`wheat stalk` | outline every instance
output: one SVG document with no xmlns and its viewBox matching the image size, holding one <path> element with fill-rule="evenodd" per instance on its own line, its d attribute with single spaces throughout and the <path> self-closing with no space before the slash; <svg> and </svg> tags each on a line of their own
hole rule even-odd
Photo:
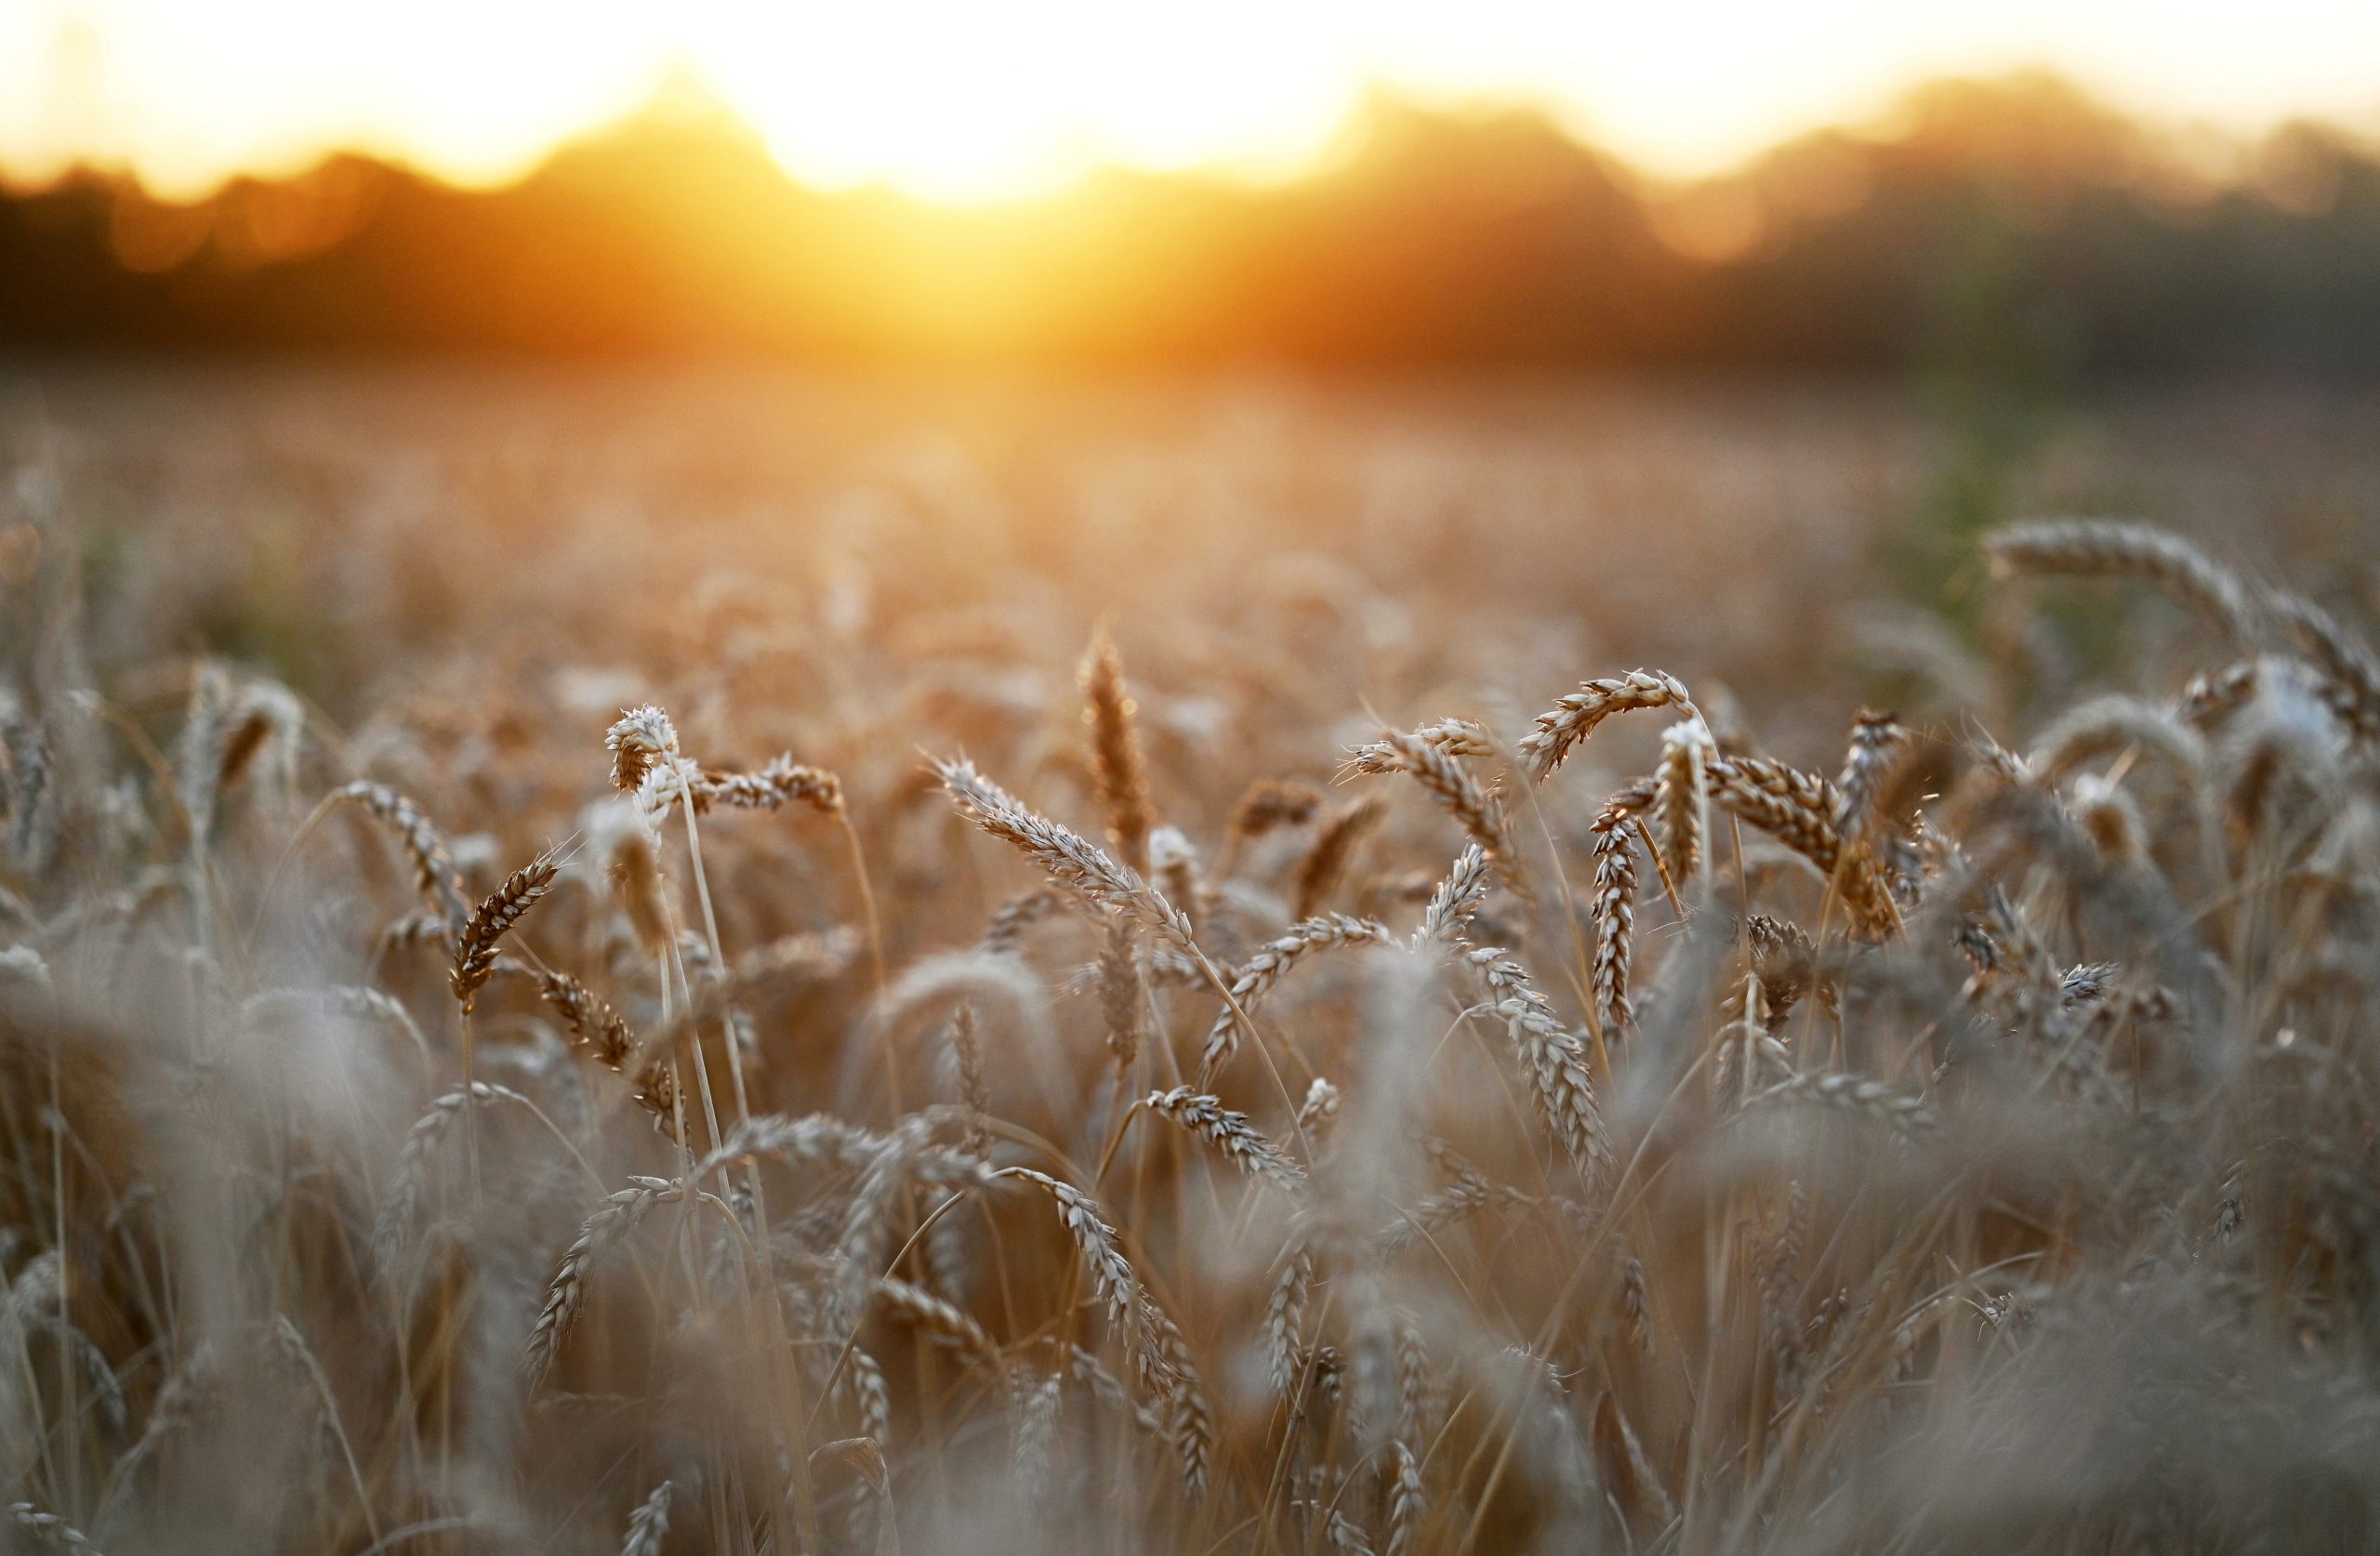
<svg viewBox="0 0 2380 1556">
<path fill-rule="evenodd" d="M 632 1513 L 622 1548 L 622 1556 L 661 1556 L 669 1530 L 671 1503 L 677 1488 L 673 1480 L 661 1481 Z"/>
<path fill-rule="evenodd" d="M 685 1190 L 668 1180 L 640 1177 L 612 1195 L 583 1224 L 576 1238 L 565 1251 L 547 1286 L 544 1302 L 531 1328 L 524 1353 L 523 1369 L 532 1387 L 542 1381 L 551 1367 L 571 1323 L 584 1301 L 588 1273 L 601 1255 L 628 1234 L 655 1205 L 681 1200 Z"/>
<path fill-rule="evenodd" d="M 552 853 L 543 853 L 513 873 L 469 915 L 456 938 L 449 981 L 451 992 L 468 1015 L 478 995 L 496 970 L 500 942 L 549 890 L 561 866 Z"/>
<path fill-rule="evenodd" d="M 1142 1009 L 1145 992 L 1137 954 L 1137 939 L 1131 920 L 1120 917 L 1111 921 L 1097 965 L 1104 1043 L 1119 1076 L 1130 1070 L 1138 1055 L 1143 1022 Z"/>
<path fill-rule="evenodd" d="M 1625 711 L 1673 706 L 1699 718 L 1685 685 L 1666 673 L 1640 669 L 1619 677 L 1583 681 L 1578 690 L 1558 699 L 1553 708 L 1537 718 L 1532 732 L 1522 739 L 1519 749 L 1524 766 L 1535 782 L 1541 784 L 1562 764 L 1575 745 L 1609 716 Z"/>
<path fill-rule="evenodd" d="M 1377 744 L 1363 748 L 1374 765 L 1365 767 L 1359 755 L 1357 771 L 1371 772 L 1401 771 L 1413 777 L 1488 855 L 1503 864 L 1508 874 L 1517 868 L 1517 859 L 1501 803 L 1479 786 L 1447 742 L 1435 741 L 1421 734 L 1387 730 Z"/>
<path fill-rule="evenodd" d="M 1294 889 L 1295 916 L 1302 921 L 1317 916 L 1339 887 L 1358 847 L 1382 816 L 1385 806 L 1378 797 L 1366 795 L 1340 809 L 1324 823 L 1299 865 Z"/>
<path fill-rule="evenodd" d="M 396 1269 L 419 1212 L 430 1163 L 456 1122 L 471 1101 L 507 1102 L 535 1111 L 535 1105 L 528 1098 L 510 1088 L 486 1082 L 477 1082 L 440 1096 L 407 1132 L 374 1230 L 372 1244 L 375 1264 L 385 1272 Z"/>
<path fill-rule="evenodd" d="M 1875 819 L 1873 812 L 1895 758 L 1909 742 L 1908 733 L 1890 713 L 1863 708 L 1856 718 L 1845 762 L 1835 782 L 1836 808 L 1831 820 L 1839 837 L 1847 841 L 1863 838 Z"/>
<path fill-rule="evenodd" d="M 1491 884 L 1486 851 L 1476 843 L 1462 850 L 1433 892 L 1414 938 L 1416 947 L 1427 944 L 1450 944 L 1461 939 Z"/>
<path fill-rule="evenodd" d="M 1522 968 L 1500 948 L 1467 948 L 1462 957 L 1479 972 L 1515 1047 L 1534 1104 L 1577 1168 L 1592 1180 L 1611 1164 L 1611 1154 L 1595 1096 L 1585 1049 L 1577 1035 L 1560 1022 Z"/>
<path fill-rule="evenodd" d="M 1061 1224 L 1075 1244 L 1091 1276 L 1094 1296 L 1105 1312 L 1109 1326 L 1151 1393 L 1170 1393 L 1172 1380 L 1168 1369 L 1174 1359 L 1166 1355 L 1154 1308 L 1143 1293 L 1138 1277 L 1121 1249 L 1115 1229 L 1102 1215 L 1092 1197 L 1067 1182 L 1031 1168 L 1016 1167 L 1007 1171 L 1042 1189 L 1055 1204 Z"/>
<path fill-rule="evenodd" d="M 1500 754 L 1485 727 L 1473 720 L 1450 719 L 1415 728 L 1407 738 L 1432 748 L 1449 758 L 1492 758 Z M 1355 747 L 1350 757 L 1349 769 L 1357 773 L 1379 774 L 1406 771 L 1408 758 L 1399 743 L 1385 739 Z"/>
<path fill-rule="evenodd" d="M 83 1553 L 86 1556 L 99 1556 L 99 1549 L 85 1534 L 57 1515 L 40 1510 L 29 1501 L 15 1501 L 1 1509 L 14 1527 L 47 1546 Z"/>
<path fill-rule="evenodd" d="M 1035 814 L 976 771 L 971 762 L 936 762 L 934 766 L 960 813 L 992 835 L 1016 847 L 1056 882 L 1093 907 L 1127 917 L 1187 956 L 1198 955 L 1189 919 L 1137 874 L 1064 826 Z"/>
<path fill-rule="evenodd" d="M 827 816 L 840 816 L 845 810 L 841 781 L 834 772 L 795 762 L 789 753 L 778 756 L 757 773 L 698 773 L 690 784 L 698 813 L 721 806 L 774 811 L 787 804 L 800 804 Z"/>
<path fill-rule="evenodd" d="M 353 802 L 393 832 L 414 867 L 417 890 L 445 927 L 448 936 L 459 934 L 470 912 L 444 837 L 416 803 L 386 785 L 358 780 L 333 790 L 324 803 Z"/>
<path fill-rule="evenodd" d="M 1920 1140 L 1939 1127 L 1939 1116 L 1920 1098 L 1902 1093 L 1870 1077 L 1845 1073 L 1813 1073 L 1795 1075 L 1761 1094 L 1764 1099 L 1796 1099 L 1832 1110 L 1851 1113 L 1880 1120 L 1897 1136 L 1907 1141 Z"/>
<path fill-rule="evenodd" d="M 2091 519 L 2032 521 L 2001 528 L 1986 537 L 1984 548 L 1995 574 L 2128 577 L 2151 584 L 2198 613 L 2233 642 L 2245 647 L 2255 640 L 2248 591 L 2236 576 L 2189 543 L 2163 530 L 2130 521 Z"/>
<path fill-rule="evenodd" d="M 1683 893 L 1690 880 L 1705 872 L 1708 853 L 1710 785 L 1707 763 L 1716 753 L 1708 732 L 1698 719 L 1685 719 L 1664 732 L 1651 809 L 1665 877 Z"/>
<path fill-rule="evenodd" d="M 1305 1177 L 1303 1170 L 1250 1125 L 1246 1114 L 1223 1108 L 1219 1099 L 1184 1086 L 1148 1094 L 1141 1105 L 1210 1142 L 1245 1175 L 1292 1189 Z"/>
<path fill-rule="evenodd" d="M 1091 765 L 1105 814 L 1108 837 L 1126 867 L 1145 873 L 1149 867 L 1148 838 L 1156 824 L 1135 724 L 1136 705 L 1125 684 L 1121 656 L 1104 629 L 1096 635 L 1079 667 L 1078 679 L 1086 702 L 1084 720 L 1089 732 Z"/>
<path fill-rule="evenodd" d="M 1201 1055 L 1201 1086 L 1207 1086 L 1236 1051 L 1242 1027 L 1256 1006 L 1292 968 L 1310 956 L 1325 950 L 1349 946 L 1391 943 L 1394 937 L 1378 922 L 1332 914 L 1303 920 L 1261 948 L 1243 964 L 1230 985 L 1230 997 L 1210 1029 Z"/>
<path fill-rule="evenodd" d="M 1654 800 L 1656 791 L 1648 785 L 1640 785 L 1618 793 L 1600 810 L 1593 824 L 1594 953 L 1590 980 L 1597 1025 L 1608 1043 L 1625 1035 L 1633 1022 L 1630 987 L 1633 941 L 1633 916 L 1637 877 L 1630 828 L 1635 817 Z"/>
</svg>

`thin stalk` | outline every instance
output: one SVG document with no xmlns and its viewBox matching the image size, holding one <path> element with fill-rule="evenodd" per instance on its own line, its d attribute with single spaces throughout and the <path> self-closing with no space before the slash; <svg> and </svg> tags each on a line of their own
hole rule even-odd
<svg viewBox="0 0 2380 1556">
<path fill-rule="evenodd" d="M 889 985 L 879 915 L 861 838 L 847 809 L 839 809 L 836 817 L 843 832 L 865 920 L 876 995 L 880 1002 Z M 885 1057 L 889 1099 L 895 1117 L 903 1113 L 897 1064 L 891 1039 L 888 1035 Z"/>
</svg>

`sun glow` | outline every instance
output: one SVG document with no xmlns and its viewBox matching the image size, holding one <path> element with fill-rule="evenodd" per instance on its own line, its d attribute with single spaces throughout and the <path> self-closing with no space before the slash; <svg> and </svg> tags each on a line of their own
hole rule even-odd
<svg viewBox="0 0 2380 1556">
<path fill-rule="evenodd" d="M 78 159 L 133 165 L 162 192 L 193 194 L 237 172 L 285 173 L 339 147 L 395 156 L 466 182 L 514 176 L 562 139 L 635 109 L 674 78 L 696 80 L 753 125 L 791 174 L 824 188 L 883 182 L 939 200 L 977 201 L 1049 191 L 1102 165 L 1291 173 L 1327 145 L 1368 81 L 1446 102 L 1488 96 L 1543 102 L 1570 125 L 1659 173 L 1708 172 L 1811 125 L 1870 112 L 1919 76 L 2045 63 L 2137 110 L 2249 129 L 2305 112 L 2370 125 L 2380 112 L 2380 8 L 2360 0 L 2268 0 L 2249 21 L 2229 0 L 2005 0 L 1990 7 L 1911 7 L 1895 0 L 1709 0 L 1662 7 L 1486 0 L 1461 7 L 1382 0 L 1204 0 L 1198 6 L 1100 0 L 884 0 L 855 7 L 802 0 L 691 0 L 667 7 L 606 0 L 415 0 L 402 7 L 297 0 L 7 0 L 0 5 L 0 172 L 38 179 Z"/>
</svg>

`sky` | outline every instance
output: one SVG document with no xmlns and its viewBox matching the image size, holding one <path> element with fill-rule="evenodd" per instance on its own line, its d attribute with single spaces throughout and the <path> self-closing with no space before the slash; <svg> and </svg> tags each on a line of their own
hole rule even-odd
<svg viewBox="0 0 2380 1556">
<path fill-rule="evenodd" d="M 668 81 L 698 81 L 752 125 L 792 176 L 824 188 L 885 182 L 929 198 L 973 203 L 1052 191 L 1102 164 L 1287 176 L 1327 146 L 1371 84 L 1446 106 L 1484 99 L 1541 103 L 1570 128 L 1659 176 L 1716 172 L 1804 129 L 1872 117 L 1907 87 L 1928 78 L 2047 66 L 2150 118 L 2248 134 L 2307 114 L 2380 132 L 2380 0 L 0 0 L 0 176 L 38 181 L 76 160 L 134 168 L 161 194 L 192 197 L 234 174 L 295 172 L 333 149 L 374 152 L 467 183 L 517 177 L 560 141 L 637 110 Z"/>
</svg>

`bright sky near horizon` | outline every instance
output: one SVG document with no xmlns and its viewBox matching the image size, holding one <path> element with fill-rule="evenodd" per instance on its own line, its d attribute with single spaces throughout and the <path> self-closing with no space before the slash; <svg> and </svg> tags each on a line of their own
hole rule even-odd
<svg viewBox="0 0 2380 1556">
<path fill-rule="evenodd" d="M 1869 116 L 1920 79 L 2045 64 L 2137 112 L 2245 132 L 2308 113 L 2380 129 L 2380 0 L 1998 0 L 1958 6 L 1895 0 L 0 0 L 0 173 L 37 179 L 75 160 L 130 165 L 165 193 L 197 193 L 232 172 L 290 172 L 334 148 L 396 155 L 460 180 L 496 180 L 522 171 L 560 140 L 636 109 L 676 72 L 695 75 L 758 130 L 791 174 L 826 188 L 885 181 L 929 197 L 969 201 L 1051 191 L 1099 164 L 1290 172 L 1328 142 L 1369 82 L 1446 102 L 1488 96 L 1543 101 L 1575 130 L 1657 172 L 1684 175 L 1717 170 L 1801 129 Z"/>
</svg>

